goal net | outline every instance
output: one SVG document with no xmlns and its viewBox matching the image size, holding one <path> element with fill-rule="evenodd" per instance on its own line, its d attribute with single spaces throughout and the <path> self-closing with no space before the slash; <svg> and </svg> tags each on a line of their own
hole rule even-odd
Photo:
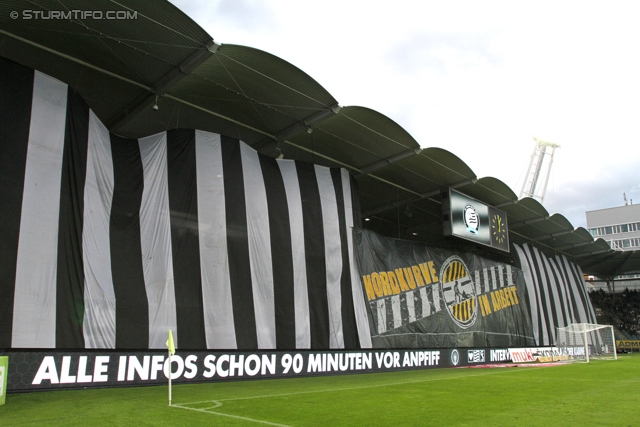
<svg viewBox="0 0 640 427">
<path fill-rule="evenodd" d="M 557 328 L 556 341 L 556 346 L 560 354 L 568 356 L 570 360 L 582 361 L 589 362 L 590 358 L 603 359 L 617 359 L 614 331 L 612 325 L 604 325 L 584 323 L 577 323 L 566 326 Z"/>
</svg>

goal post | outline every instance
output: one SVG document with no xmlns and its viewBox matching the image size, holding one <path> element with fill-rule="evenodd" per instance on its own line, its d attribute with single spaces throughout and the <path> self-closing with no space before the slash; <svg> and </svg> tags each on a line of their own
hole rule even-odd
<svg viewBox="0 0 640 427">
<path fill-rule="evenodd" d="M 613 326 L 587 323 L 575 323 L 564 327 L 558 327 L 556 332 L 556 346 L 559 352 L 568 355 L 571 360 L 582 360 L 589 362 L 590 358 L 617 360 L 616 346 Z"/>
</svg>

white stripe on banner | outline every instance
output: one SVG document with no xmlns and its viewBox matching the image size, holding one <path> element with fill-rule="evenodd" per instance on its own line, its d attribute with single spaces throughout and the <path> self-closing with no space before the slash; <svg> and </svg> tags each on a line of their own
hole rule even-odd
<svg viewBox="0 0 640 427">
<path fill-rule="evenodd" d="M 143 169 L 144 184 L 140 210 L 140 226 L 143 272 L 149 310 L 149 349 L 166 349 L 167 330 L 171 329 L 175 331 L 174 338 L 175 345 L 179 346 L 179 333 L 177 326 L 171 242 L 170 211 L 168 195 L 167 152 L 166 148 L 167 138 L 166 132 L 141 139 L 138 139 Z"/>
<path fill-rule="evenodd" d="M 113 165 L 109 132 L 92 111 L 90 111 L 89 122 L 86 178 L 84 194 L 83 231 L 83 250 L 85 285 L 84 290 L 84 315 L 83 332 L 86 348 L 116 348 L 116 301 L 112 276 L 109 228 L 114 184 Z"/>
<path fill-rule="evenodd" d="M 507 286 L 512 287 L 510 286 L 514 286 L 511 266 L 508 263 L 506 266 L 507 282 Z"/>
<path fill-rule="evenodd" d="M 489 276 L 488 269 L 486 268 L 482 270 L 482 272 L 484 280 L 484 286 L 486 290 L 486 292 L 489 292 L 493 289 L 489 280 Z"/>
<path fill-rule="evenodd" d="M 356 323 L 361 348 L 372 348 L 370 328 L 365 300 L 359 276 L 355 258 L 353 242 L 353 229 L 354 225 L 352 199 L 351 182 L 349 172 L 345 169 L 341 169 L 341 174 L 344 200 L 346 229 L 349 258 L 350 262 L 351 282 L 352 293 Z"/>
<path fill-rule="evenodd" d="M 295 161 L 291 160 L 277 160 L 283 179 L 288 207 L 290 224 L 293 265 L 294 291 L 296 349 L 309 349 L 311 345 L 310 318 L 307 282 L 303 219 L 301 197 Z"/>
<path fill-rule="evenodd" d="M 441 287 L 442 286 L 440 282 L 437 283 L 432 285 L 432 296 L 434 305 L 432 314 L 434 314 L 440 311 L 442 307 L 441 305 L 441 301 L 440 296 L 442 290 Z"/>
<path fill-rule="evenodd" d="M 395 295 L 390 298 L 392 308 L 394 329 L 401 327 L 403 323 L 402 321 L 401 308 L 400 295 Z"/>
<path fill-rule="evenodd" d="M 498 279 L 500 289 L 505 287 L 504 273 L 504 269 L 503 265 L 500 265 L 497 267 L 498 271 Z"/>
<path fill-rule="evenodd" d="M 477 269 L 474 273 L 474 281 L 476 288 L 476 295 L 481 295 L 484 293 L 482 287 L 480 271 Z"/>
<path fill-rule="evenodd" d="M 199 241 L 204 317 L 207 349 L 237 349 L 235 326 L 234 321 L 227 246 L 224 183 L 220 135 L 202 131 L 196 131 L 196 155 Z"/>
<path fill-rule="evenodd" d="M 385 298 L 381 298 L 373 303 L 376 304 L 378 324 L 378 334 L 382 334 L 387 331 L 386 322 L 386 311 Z"/>
<path fill-rule="evenodd" d="M 240 148 L 244 181 L 249 253 L 257 338 L 258 349 L 276 349 L 275 307 L 273 273 L 268 207 L 265 186 L 258 153 L 244 143 L 240 142 Z"/>
<path fill-rule="evenodd" d="M 420 288 L 418 292 L 419 292 L 422 306 L 422 318 L 429 317 L 427 316 L 431 315 L 430 304 L 427 293 L 426 288 L 422 287 L 423 288 Z"/>
<path fill-rule="evenodd" d="M 42 73 L 35 71 L 30 128 L 25 171 L 24 188 L 17 257 L 13 319 L 12 348 L 55 348 L 57 255 L 61 176 L 63 156 L 66 119 L 67 85 Z"/>
<path fill-rule="evenodd" d="M 342 258 L 338 211 L 335 192 L 331 175 L 330 169 L 326 167 L 315 165 L 315 171 L 318 184 L 322 212 L 325 249 L 327 293 L 329 315 L 330 349 L 344 348 L 344 340 L 342 324 L 341 290 Z"/>
<path fill-rule="evenodd" d="M 416 321 L 415 306 L 415 301 L 414 292 L 413 291 L 405 293 L 405 295 L 407 306 L 408 318 L 408 322 L 411 323 Z"/>
</svg>

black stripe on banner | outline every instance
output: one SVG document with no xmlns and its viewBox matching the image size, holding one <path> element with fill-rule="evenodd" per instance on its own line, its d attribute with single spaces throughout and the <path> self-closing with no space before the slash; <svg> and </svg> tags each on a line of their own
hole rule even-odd
<svg viewBox="0 0 640 427">
<path fill-rule="evenodd" d="M 136 140 L 126 139 L 110 134 L 113 162 L 114 186 L 110 222 L 110 242 L 112 275 L 116 304 L 116 348 L 125 349 L 145 349 L 149 347 L 149 323 L 148 304 L 143 273 L 141 241 L 140 219 L 139 215 L 144 187 L 143 170 L 139 146 Z"/>
<path fill-rule="evenodd" d="M 362 228 L 362 217 L 361 212 L 360 199 L 358 193 L 358 184 L 355 178 L 350 174 L 351 197 L 353 214 L 353 223 L 355 228 Z M 348 232 L 352 232 L 349 229 Z"/>
<path fill-rule="evenodd" d="M 556 305 L 554 300 L 553 285 L 551 281 L 550 272 L 547 267 L 548 265 L 546 257 L 542 252 L 538 252 L 540 259 L 540 272 L 541 276 L 544 280 L 541 284 L 546 287 L 546 293 L 548 297 L 549 301 L 549 310 L 551 311 L 551 315 L 550 319 L 553 323 L 552 325 L 547 321 L 550 338 L 549 344 L 553 344 L 555 341 L 555 328 L 559 325 L 558 320 L 558 314 L 556 311 Z"/>
<path fill-rule="evenodd" d="M 168 186 L 170 213 L 172 255 L 177 323 L 180 349 L 202 349 L 207 347 L 206 342 L 201 274 L 198 223 L 197 179 L 195 137 L 195 130 L 172 130 L 167 133 L 167 142 Z"/>
<path fill-rule="evenodd" d="M 525 253 L 526 261 L 529 265 L 531 275 L 533 282 L 533 287 L 536 299 L 531 305 L 531 310 L 536 310 L 538 317 L 538 324 L 533 326 L 538 328 L 538 345 L 543 345 L 543 328 L 546 329 L 543 324 L 543 320 L 546 314 L 542 312 L 543 306 L 541 294 L 541 290 L 539 287 L 539 280 L 537 264 L 534 261 L 535 253 L 534 255 L 535 248 L 532 247 L 525 244 L 522 249 Z"/>
<path fill-rule="evenodd" d="M 239 350 L 252 349 L 258 348 L 249 254 L 246 205 L 240 146 L 240 141 L 229 137 L 221 136 L 221 146 L 224 176 L 225 208 L 227 227 L 227 239 L 229 266 L 234 322 L 236 334 L 237 346 Z"/>
<path fill-rule="evenodd" d="M 415 291 L 411 291 L 407 293 L 407 294 L 409 298 L 413 298 L 415 311 L 416 320 L 420 320 L 421 318 L 426 317 L 425 314 L 422 309 L 423 304 L 421 294 L 420 296 L 419 290 L 416 289 Z"/>
<path fill-rule="evenodd" d="M 84 194 L 87 162 L 89 111 L 88 106 L 76 92 L 69 88 L 67 98 L 66 123 L 61 181 L 58 235 L 56 327 L 56 348 L 84 348 L 83 322 L 84 318 L 84 279 L 82 235 L 83 231 Z"/>
<path fill-rule="evenodd" d="M 409 324 L 409 313 L 408 309 L 407 298 L 408 294 L 407 293 L 403 293 L 399 295 L 400 299 L 400 304 L 402 324 L 403 325 Z"/>
<path fill-rule="evenodd" d="M 555 325 L 558 327 L 562 327 L 566 326 L 571 323 L 569 319 L 570 317 L 567 311 L 565 301 L 563 298 L 564 293 L 564 289 L 563 278 L 559 274 L 559 269 L 557 264 L 553 258 L 547 258 L 548 262 L 550 266 L 550 274 L 553 278 L 556 284 L 556 291 L 558 295 L 559 299 L 560 313 L 558 313 L 558 319 L 561 323 Z"/>
<path fill-rule="evenodd" d="M 548 295 L 548 290 L 543 283 L 544 267 L 541 263 L 541 254 L 536 248 L 532 248 L 532 255 L 534 264 L 534 270 L 536 277 L 537 288 L 540 299 L 540 309 L 541 317 L 540 315 L 541 326 L 546 331 L 549 338 L 551 335 L 549 320 L 552 315 L 549 311 L 548 307 L 552 304 L 547 305 L 547 301 L 550 297 Z M 548 340 L 541 343 L 543 345 L 550 345 Z"/>
<path fill-rule="evenodd" d="M 344 198 L 342 183 L 342 174 L 341 169 L 331 167 L 330 171 L 336 195 L 342 256 L 341 291 L 341 302 L 342 324 L 344 343 L 345 349 L 359 349 L 360 346 L 356 322 L 352 291 L 349 252 L 347 236 L 353 230 L 347 230 L 346 225 Z"/>
<path fill-rule="evenodd" d="M 311 349 L 328 349 L 330 345 L 329 316 L 326 275 L 326 265 L 323 220 L 321 206 L 320 195 L 314 165 L 309 163 L 295 162 L 299 181 L 302 205 L 307 281 L 310 317 Z"/>
<path fill-rule="evenodd" d="M 273 274 L 276 333 L 276 347 L 280 350 L 296 349 L 296 344 L 293 257 L 291 242 L 291 233 L 288 207 L 284 183 L 280 170 L 275 159 L 258 154 L 265 186 L 268 208 Z"/>
<path fill-rule="evenodd" d="M 386 299 L 385 297 L 386 319 L 386 330 L 387 332 L 392 330 L 395 329 L 394 318 L 393 306 L 394 304 L 392 297 L 387 297 Z"/>
<path fill-rule="evenodd" d="M 378 325 L 378 302 L 379 301 L 375 300 L 368 303 L 369 307 L 369 311 L 372 315 L 368 316 L 370 325 L 370 330 L 375 332 L 373 332 L 374 335 L 378 335 L 378 330 L 379 332 Z"/>
<path fill-rule="evenodd" d="M 0 198 L 1 202 L 0 217 L 0 348 L 11 348 L 17 257 L 27 151 L 33 93 L 34 71 L 10 61 L 0 58 Z"/>
</svg>

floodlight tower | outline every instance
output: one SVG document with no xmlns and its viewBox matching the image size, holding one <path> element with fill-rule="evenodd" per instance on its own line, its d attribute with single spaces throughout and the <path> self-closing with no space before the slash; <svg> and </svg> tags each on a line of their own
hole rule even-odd
<svg viewBox="0 0 640 427">
<path fill-rule="evenodd" d="M 520 198 L 529 197 L 536 199 L 542 204 L 544 199 L 551 170 L 555 149 L 561 146 L 555 143 L 542 140 L 534 136 L 535 145 L 533 153 L 531 157 L 525 180 L 520 194 Z M 540 176 L 544 174 L 542 189 L 539 188 Z"/>
</svg>

